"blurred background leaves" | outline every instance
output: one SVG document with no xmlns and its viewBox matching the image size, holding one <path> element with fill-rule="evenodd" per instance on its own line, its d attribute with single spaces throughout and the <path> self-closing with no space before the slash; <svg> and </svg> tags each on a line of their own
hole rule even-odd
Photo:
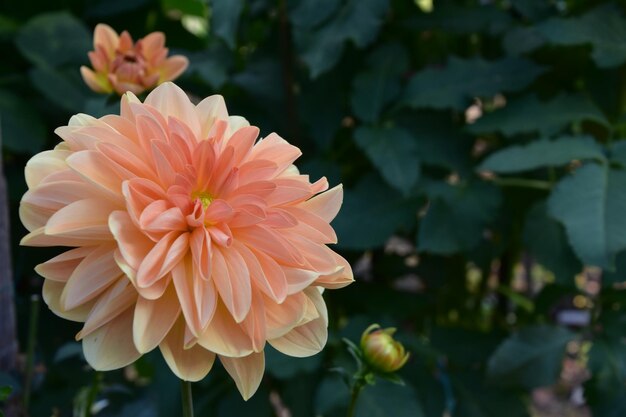
<svg viewBox="0 0 626 417">
<path fill-rule="evenodd" d="M 205 380 L 194 385 L 198 415 L 306 417 L 346 415 L 348 390 L 330 368 L 351 366 L 340 337 L 356 339 L 372 321 L 397 327 L 413 357 L 401 372 L 407 386 L 381 384 L 366 391 L 357 410 L 357 416 L 480 417 L 566 415 L 622 416 L 626 411 L 626 347 L 622 337 L 626 322 L 626 220 L 626 11 L 623 3 L 597 0 L 437 0 L 181 0 L 9 1 L 0 4 L 0 120 L 4 173 L 9 183 L 14 279 L 20 345 L 25 352 L 30 294 L 40 293 L 41 282 L 32 269 L 55 251 L 24 249 L 16 244 L 24 233 L 16 212 L 24 188 L 23 167 L 30 156 L 59 142 L 52 132 L 79 111 L 99 116 L 118 111 L 117 100 L 95 95 L 81 81 L 78 68 L 86 63 L 93 26 L 102 21 L 137 38 L 157 30 L 165 32 L 169 49 L 190 58 L 190 69 L 177 81 L 196 101 L 211 94 L 224 94 L 231 114 L 243 114 L 266 135 L 274 131 L 304 150 L 298 167 L 315 180 L 325 174 L 332 184 L 344 183 L 344 207 L 334 223 L 339 237 L 338 249 L 352 262 L 358 282 L 343 291 L 328 293 L 331 337 L 326 351 L 310 359 L 290 359 L 268 349 L 266 377 L 257 395 L 245 404 L 219 365 Z M 177 383 L 156 351 L 125 370 L 98 375 L 89 370 L 72 339 L 79 327 L 52 316 L 44 307 L 40 319 L 30 415 L 83 416 L 85 409 L 99 416 L 176 416 L 179 404 Z M 22 391 L 21 365 L 0 375 L 0 386 L 13 386 L 14 398 Z"/>
</svg>

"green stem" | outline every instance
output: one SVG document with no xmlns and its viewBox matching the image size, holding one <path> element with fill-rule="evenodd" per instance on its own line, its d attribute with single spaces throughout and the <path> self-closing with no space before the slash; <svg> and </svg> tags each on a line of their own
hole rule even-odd
<svg viewBox="0 0 626 417">
<path fill-rule="evenodd" d="M 191 382 L 187 381 L 181 380 L 182 413 L 182 417 L 194 417 L 192 395 Z"/>
<path fill-rule="evenodd" d="M 360 382 L 356 382 L 352 389 L 350 405 L 349 406 L 347 417 L 354 417 L 358 398 L 359 395 L 362 390 L 363 386 Z"/>
<path fill-rule="evenodd" d="M 496 184 L 503 186 L 521 187 L 538 189 L 543 190 L 550 190 L 552 187 L 551 183 L 546 181 L 540 180 L 534 180 L 522 178 L 496 178 L 492 181 Z"/>
<path fill-rule="evenodd" d="M 38 324 L 39 302 L 39 295 L 31 295 L 31 303 L 28 338 L 26 365 L 23 401 L 24 409 L 28 411 L 30 401 L 32 380 L 34 365 L 34 353 L 36 344 Z"/>
</svg>

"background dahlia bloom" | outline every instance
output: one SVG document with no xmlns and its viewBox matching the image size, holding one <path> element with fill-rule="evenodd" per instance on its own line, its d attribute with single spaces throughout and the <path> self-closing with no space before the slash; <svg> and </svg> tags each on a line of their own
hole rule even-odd
<svg viewBox="0 0 626 417">
<path fill-rule="evenodd" d="M 98 119 L 82 114 L 71 117 L 70 124 L 55 131 L 64 140 L 53 149 L 34 156 L 25 167 L 28 190 L 20 204 L 20 218 L 30 232 L 22 241 L 22 245 L 74 247 L 35 268 L 44 277 L 43 296 L 50 309 L 61 317 L 85 323 L 76 338 L 82 342 L 86 359 L 96 370 L 110 370 L 126 366 L 158 346 L 173 372 L 182 379 L 196 381 L 207 375 L 217 355 L 246 400 L 256 391 L 264 371 L 264 349 L 266 342 L 285 354 L 302 358 L 320 352 L 327 339 L 327 314 L 321 288 L 340 288 L 354 281 L 349 263 L 326 246 L 337 241 L 330 223 L 342 203 L 342 185 L 329 189 L 325 177 L 313 184 L 292 165 L 301 152 L 274 133 L 256 142 L 260 130 L 241 117 L 228 115 L 222 96 L 210 96 L 195 107 L 182 90 L 170 82 L 157 87 L 142 104 L 131 92 L 122 97 L 121 115 L 108 115 Z"/>
<path fill-rule="evenodd" d="M 172 56 L 167 58 L 168 49 L 164 47 L 166 37 L 160 32 L 153 32 L 134 43 L 129 33 L 125 31 L 119 36 L 112 28 L 105 24 L 97 24 L 94 33 L 94 50 L 88 54 L 93 70 L 85 66 L 80 67 L 81 74 L 87 85 L 96 92 L 107 93 L 115 92 L 122 94 L 128 91 L 138 94 L 144 91 L 164 82 L 176 79 L 188 67 L 188 59 L 181 55 Z"/>
</svg>

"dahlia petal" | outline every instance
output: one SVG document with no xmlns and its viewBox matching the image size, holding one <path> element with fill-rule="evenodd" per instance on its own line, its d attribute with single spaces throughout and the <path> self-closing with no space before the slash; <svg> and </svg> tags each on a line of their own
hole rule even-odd
<svg viewBox="0 0 626 417">
<path fill-rule="evenodd" d="M 124 30 L 121 34 L 119 38 L 119 43 L 117 47 L 121 52 L 125 52 L 133 47 L 133 40 L 131 36 L 128 32 L 129 31 Z"/>
<path fill-rule="evenodd" d="M 349 263 L 342 257 L 332 251 L 332 254 L 340 268 L 334 273 L 326 275 L 322 275 L 317 279 L 315 281 L 315 285 L 329 289 L 337 289 L 342 288 L 354 282 L 354 279 L 352 269 Z"/>
<path fill-rule="evenodd" d="M 286 299 L 288 289 L 286 277 L 281 267 L 270 257 L 261 252 L 249 249 L 244 245 L 240 245 L 239 252 L 244 258 L 250 270 L 250 275 L 256 287 L 277 303 L 281 303 Z"/>
<path fill-rule="evenodd" d="M 196 107 L 196 112 L 200 121 L 201 127 L 199 139 L 207 139 L 212 128 L 216 120 L 228 120 L 228 114 L 224 99 L 221 95 L 212 95 L 201 101 Z"/>
<path fill-rule="evenodd" d="M 46 279 L 43 284 L 42 295 L 43 300 L 54 314 L 65 319 L 78 322 L 82 322 L 85 320 L 93 306 L 93 303 L 88 303 L 71 310 L 64 310 L 60 301 L 61 295 L 65 286 L 65 283 Z"/>
<path fill-rule="evenodd" d="M 186 323 L 193 335 L 197 336 L 201 333 L 202 327 L 200 323 L 200 316 L 196 301 L 194 284 L 197 278 L 194 274 L 192 257 L 188 255 L 172 269 L 172 273 L 173 281 L 177 295 L 184 317 Z"/>
<path fill-rule="evenodd" d="M 287 284 L 287 294 L 294 294 L 303 290 L 311 285 L 320 275 L 318 272 L 302 269 L 286 267 L 282 267 L 283 271 L 286 278 Z"/>
<path fill-rule="evenodd" d="M 103 47 L 109 58 L 112 59 L 115 55 L 115 50 L 117 49 L 120 40 L 118 34 L 109 26 L 105 24 L 101 23 L 96 26 L 94 32 L 94 37 L 93 41 L 94 45 L 94 49 L 96 49 L 100 46 Z"/>
<path fill-rule="evenodd" d="M 157 347 L 164 339 L 176 321 L 180 313 L 181 309 L 174 286 L 170 285 L 159 299 L 153 300 L 149 300 L 142 297 L 138 297 L 134 310 L 133 329 L 133 338 L 136 349 L 141 353 L 146 353 Z"/>
<path fill-rule="evenodd" d="M 234 212 L 232 207 L 224 200 L 219 199 L 215 200 L 210 204 L 205 213 L 205 217 L 208 222 L 215 223 L 229 220 L 233 216 Z"/>
<path fill-rule="evenodd" d="M 132 221 L 128 213 L 121 211 L 114 211 L 109 218 L 109 228 L 118 245 L 118 247 L 123 258 L 133 270 L 138 270 L 143 260 L 151 250 L 154 244 L 138 229 Z"/>
<path fill-rule="evenodd" d="M 261 226 L 255 226 L 238 230 L 237 229 L 236 238 L 239 239 L 249 247 L 254 249 L 259 252 L 263 252 L 283 264 L 296 267 L 305 265 L 306 261 L 302 255 L 281 235 Z"/>
<path fill-rule="evenodd" d="M 233 317 L 220 300 L 218 300 L 215 312 L 211 321 L 206 329 L 198 337 L 198 343 L 205 348 L 222 356 L 234 357 L 238 358 L 248 355 L 254 351 L 250 337 L 244 331 L 239 324 L 234 321 Z"/>
<path fill-rule="evenodd" d="M 343 187 L 341 183 L 335 187 L 323 193 L 317 195 L 299 205 L 300 208 L 310 211 L 329 223 L 335 218 L 343 202 Z"/>
<path fill-rule="evenodd" d="M 280 178 L 282 179 L 275 179 L 274 182 L 277 186 L 273 193 L 266 198 L 266 201 L 269 206 L 276 206 L 289 204 L 306 200 L 312 195 L 311 190 L 311 186 L 306 182 L 297 180 Z"/>
<path fill-rule="evenodd" d="M 234 248 L 223 248 L 215 247 L 213 251 L 212 274 L 212 278 L 224 304 L 237 323 L 241 323 L 250 310 L 252 298 L 250 281 L 248 269 L 240 253 Z"/>
<path fill-rule="evenodd" d="M 162 149 L 158 146 L 156 146 L 155 141 L 152 141 L 151 146 L 152 155 L 152 159 L 154 163 L 158 178 L 160 179 L 161 184 L 167 187 L 168 186 L 175 183 L 176 174 L 176 170 L 174 166 L 170 163 L 170 158 L 163 153 Z"/>
<path fill-rule="evenodd" d="M 226 134 L 227 137 L 229 137 L 240 129 L 244 127 L 251 126 L 248 120 L 241 116 L 230 116 L 227 118 L 228 124 L 228 128 Z"/>
<path fill-rule="evenodd" d="M 209 351 L 198 345 L 186 349 L 184 348 L 185 326 L 185 321 L 180 317 L 159 346 L 162 354 L 168 365 L 174 374 L 182 380 L 195 382 L 204 378 L 210 371 L 214 363 L 215 357 L 215 353 Z"/>
<path fill-rule="evenodd" d="M 197 306 L 197 313 L 199 320 L 200 329 L 206 329 L 216 310 L 217 302 L 217 291 L 212 280 L 201 279 L 195 267 L 194 266 L 193 281 L 193 288 L 196 306 Z"/>
<path fill-rule="evenodd" d="M 144 178 L 135 178 L 125 181 L 122 185 L 122 192 L 126 200 L 126 207 L 130 216 L 137 225 L 139 225 L 139 219 L 142 213 L 148 205 L 157 200 L 165 200 L 167 197 L 163 189 L 154 182 Z"/>
<path fill-rule="evenodd" d="M 52 209 L 44 208 L 40 206 L 36 206 L 22 201 L 19 207 L 19 217 L 22 223 L 28 231 L 32 231 L 45 226 L 45 225 L 54 212 Z"/>
<path fill-rule="evenodd" d="M 171 271 L 174 266 L 179 263 L 187 252 L 189 239 L 189 234 L 174 231 L 169 233 L 157 242 L 147 255 L 142 261 L 137 271 L 137 285 L 141 288 L 147 288 Z"/>
<path fill-rule="evenodd" d="M 84 321 L 84 325 L 80 332 L 76 335 L 76 340 L 80 340 L 111 321 L 124 312 L 137 301 L 137 292 L 131 284 L 123 277 L 114 284 L 109 287 L 94 303 L 86 318 L 80 321 Z M 132 339 L 132 334 L 127 335 Z"/>
<path fill-rule="evenodd" d="M 20 245 L 25 246 L 43 247 L 48 246 L 66 246 L 73 247 L 91 245 L 97 244 L 99 242 L 89 238 L 83 238 L 72 236 L 67 236 L 61 235 L 59 236 L 46 234 L 46 227 L 44 226 L 33 230 L 20 240 Z"/>
<path fill-rule="evenodd" d="M 290 144 L 275 133 L 272 133 L 258 142 L 256 144 L 250 154 L 250 159 L 268 160 L 274 162 L 277 166 L 276 173 L 280 173 L 289 167 L 302 154 L 299 148 Z"/>
<path fill-rule="evenodd" d="M 259 128 L 252 126 L 248 126 L 246 127 L 242 127 L 232 134 L 226 143 L 234 149 L 234 164 L 237 165 L 244 161 L 251 151 L 256 140 L 259 134 Z"/>
<path fill-rule="evenodd" d="M 189 64 L 189 60 L 184 56 L 180 55 L 176 55 L 168 58 L 161 64 L 159 70 L 160 74 L 158 83 L 162 83 L 168 81 L 174 80 L 185 71 Z"/>
<path fill-rule="evenodd" d="M 267 338 L 271 340 L 281 337 L 290 331 L 302 321 L 305 313 L 307 304 L 306 300 L 307 298 L 303 293 L 299 292 L 287 297 L 282 303 L 278 304 L 271 302 L 265 304 L 265 321 L 267 325 Z"/>
<path fill-rule="evenodd" d="M 325 345 L 328 337 L 327 326 L 328 324 L 327 311 L 324 301 L 319 291 L 316 287 L 310 287 L 304 292 L 314 303 L 320 317 L 295 328 L 283 336 L 269 341 L 272 346 L 284 354 L 295 357 L 304 357 L 311 356 L 320 352 Z"/>
<path fill-rule="evenodd" d="M 167 141 L 167 136 L 165 122 L 166 121 L 157 119 L 154 115 L 141 104 L 131 104 L 131 108 L 136 115 L 135 120 L 138 136 L 139 143 L 145 152 L 150 152 L 152 141 Z"/>
<path fill-rule="evenodd" d="M 315 214 L 298 207 L 285 207 L 282 209 L 297 219 L 298 224 L 294 230 L 297 233 L 314 242 L 324 244 L 330 244 L 337 243 L 337 236 L 333 228 L 329 224 L 328 222 Z"/>
<path fill-rule="evenodd" d="M 338 271 L 340 267 L 337 263 L 334 252 L 325 245 L 313 242 L 301 235 L 297 234 L 291 230 L 289 231 L 283 231 L 283 235 L 290 243 L 294 249 L 298 251 L 306 260 L 306 269 L 310 269 L 321 274 L 332 274 Z"/>
<path fill-rule="evenodd" d="M 165 44 L 165 36 L 163 32 L 152 32 L 137 42 L 141 42 L 142 50 L 144 57 L 149 60 L 158 52 L 164 48 Z"/>
<path fill-rule="evenodd" d="M 142 160 L 126 149 L 110 143 L 100 143 L 96 145 L 96 149 L 107 159 L 111 166 L 122 179 L 127 179 L 139 177 L 154 180 L 156 177 L 149 166 Z"/>
<path fill-rule="evenodd" d="M 220 360 L 226 370 L 233 379 L 244 400 L 248 400 L 257 390 L 262 380 L 265 367 L 265 361 L 263 352 L 251 354 L 245 357 L 237 358 L 232 358 L 220 356 Z"/>
<path fill-rule="evenodd" d="M 254 291 L 251 299 L 251 307 L 249 312 L 241 324 L 242 328 L 248 335 L 252 343 L 252 347 L 255 352 L 262 352 L 265 346 L 266 340 L 266 324 L 263 297 L 261 293 L 257 291 Z"/>
<path fill-rule="evenodd" d="M 45 151 L 35 155 L 27 163 L 25 169 L 25 178 L 29 189 L 32 189 L 39 185 L 44 178 L 53 173 L 67 169 L 66 158 L 72 154 L 72 152 L 67 150 L 53 150 L 49 151 Z"/>
<path fill-rule="evenodd" d="M 102 93 L 110 93 L 112 89 L 106 78 L 100 76 L 93 71 L 89 68 L 85 66 L 80 66 L 80 72 L 84 82 L 86 83 L 89 88 L 95 92 Z M 90 59 L 94 68 L 103 66 L 94 55 L 93 59 L 90 54 Z"/>
<path fill-rule="evenodd" d="M 35 270 L 38 274 L 47 279 L 60 282 L 67 282 L 71 275 L 84 258 L 98 247 L 81 247 L 69 250 L 43 263 L 36 266 Z"/>
<path fill-rule="evenodd" d="M 72 203 L 64 207 L 51 216 L 45 228 L 45 234 L 61 236 L 68 238 L 76 238 L 95 241 L 110 240 L 112 237 L 108 227 L 108 216 L 116 208 L 105 200 L 91 199 L 84 199 Z"/>
<path fill-rule="evenodd" d="M 94 151 L 79 151 L 67 158 L 67 163 L 71 169 L 78 173 L 82 177 L 92 184 L 98 187 L 107 194 L 107 198 L 117 203 L 124 204 L 120 194 L 122 179 L 118 176 L 116 171 L 112 169 L 106 158 L 101 153 Z"/>
<path fill-rule="evenodd" d="M 203 227 L 198 227 L 191 233 L 190 242 L 190 248 L 192 255 L 194 264 L 195 264 L 202 279 L 207 280 L 211 277 L 212 266 L 211 268 L 213 253 L 212 255 L 211 239 L 208 231 Z"/>
<path fill-rule="evenodd" d="M 65 310 L 70 310 L 94 298 L 101 293 L 118 278 L 123 274 L 115 261 L 113 254 L 114 250 L 113 245 L 107 244 L 99 247 L 87 255 L 75 269 L 67 282 L 61 298 L 61 303 Z"/>
<path fill-rule="evenodd" d="M 163 211 L 157 215 L 144 227 L 144 231 L 149 232 L 157 232 L 155 233 L 171 231 L 187 231 L 187 224 L 184 216 L 178 207 L 173 207 Z"/>
<path fill-rule="evenodd" d="M 275 173 L 278 169 L 278 165 L 272 161 L 268 160 L 261 160 L 253 159 L 239 166 L 238 174 L 239 186 L 245 185 L 249 183 L 264 180 L 269 180 L 273 179 Z"/>
<path fill-rule="evenodd" d="M 147 97 L 144 103 L 153 107 L 161 113 L 166 118 L 172 116 L 177 118 L 189 126 L 196 136 L 200 133 L 201 126 L 195 109 L 185 92 L 173 83 L 169 82 L 165 82 L 152 91 Z"/>
<path fill-rule="evenodd" d="M 118 369 L 128 365 L 138 359 L 142 355 L 136 349 L 133 343 L 132 334 L 133 310 L 128 308 L 125 312 L 87 336 L 83 340 L 83 350 L 86 360 L 95 370 L 104 371 Z"/>
<path fill-rule="evenodd" d="M 222 247 L 226 248 L 231 246 L 233 239 L 232 233 L 230 229 L 226 223 L 222 222 L 217 224 L 216 224 L 209 228 L 208 231 L 211 237 L 211 241 Z"/>
</svg>

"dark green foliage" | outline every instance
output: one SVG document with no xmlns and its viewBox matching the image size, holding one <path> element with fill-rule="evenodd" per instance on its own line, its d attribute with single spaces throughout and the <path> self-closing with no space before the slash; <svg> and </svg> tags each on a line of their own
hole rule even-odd
<svg viewBox="0 0 626 417">
<path fill-rule="evenodd" d="M 4 172 L 9 186 L 13 259 L 20 342 L 25 347 L 28 296 L 41 291 L 41 280 L 32 269 L 59 251 L 20 247 L 19 199 L 26 189 L 22 172 L 29 157 L 59 143 L 53 131 L 78 111 L 97 116 L 119 113 L 119 99 L 93 94 L 82 82 L 78 68 L 87 65 L 93 27 L 101 21 L 138 39 L 153 31 L 164 31 L 170 51 L 188 56 L 191 66 L 177 82 L 195 101 L 216 93 L 224 95 L 230 113 L 244 116 L 265 135 L 274 131 L 304 151 L 297 167 L 314 180 L 326 175 L 331 185 L 344 184 L 344 206 L 333 223 L 339 239 L 335 248 L 352 264 L 358 282 L 344 290 L 324 292 L 329 308 L 330 339 L 323 353 L 307 359 L 290 358 L 266 348 L 266 376 L 257 395 L 245 403 L 225 371 L 218 363 L 206 379 L 193 385 L 197 415 L 272 417 L 283 404 L 294 417 L 345 417 L 350 393 L 337 368 L 350 369 L 351 359 L 340 341 L 343 336 L 355 342 L 370 323 L 392 326 L 413 355 L 400 374 L 406 386 L 383 383 L 366 388 L 355 413 L 359 417 L 528 417 L 532 389 L 557 383 L 567 343 L 581 344 L 578 360 L 590 369 L 584 397 L 595 417 L 626 416 L 626 291 L 626 5 L 619 1 L 467 0 L 436 0 L 428 13 L 428 1 L 382 0 L 175 0 L 7 1 L 0 7 L 0 126 Z M 97 416 L 177 416 L 180 408 L 179 384 L 156 350 L 140 359 L 131 370 L 95 374 L 87 368 L 74 336 L 81 327 L 42 310 L 30 415 L 72 415 L 73 409 L 85 408 L 91 395 L 108 404 Z M 589 324 L 567 329 L 556 319 L 564 308 L 571 309 L 576 296 L 588 297 Z M 11 401 L 22 394 L 21 375 L 0 374 L 0 387 L 12 386 Z M 599 266 L 600 286 L 579 286 L 584 266 Z"/>
</svg>

